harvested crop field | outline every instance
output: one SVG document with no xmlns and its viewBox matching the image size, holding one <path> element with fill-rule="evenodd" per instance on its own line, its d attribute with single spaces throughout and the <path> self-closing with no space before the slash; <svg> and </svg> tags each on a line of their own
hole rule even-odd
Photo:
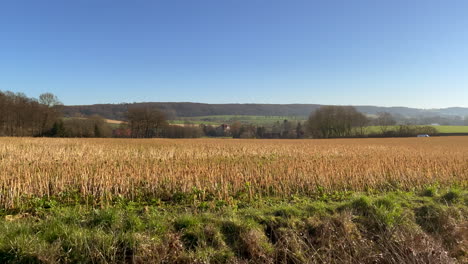
<svg viewBox="0 0 468 264">
<path fill-rule="evenodd" d="M 302 140 L 164 139 L 82 139 L 0 138 L 0 263 L 338 263 L 468 263 L 468 137 L 437 138 Z"/>
<path fill-rule="evenodd" d="M 36 197 L 75 197 L 87 199 L 97 204 L 105 204 L 119 198 L 134 200 L 160 199 L 164 201 L 195 194 L 201 200 L 222 200 L 228 203 L 231 199 L 240 197 L 257 198 L 266 196 L 285 197 L 297 194 L 304 195 L 348 191 L 363 191 L 412 190 L 436 183 L 441 186 L 458 185 L 466 188 L 468 177 L 468 137 L 447 137 L 439 138 L 349 139 L 311 140 L 243 140 L 221 139 L 82 139 L 0 138 L 0 205 L 4 208 L 16 208 L 26 200 Z"/>
</svg>

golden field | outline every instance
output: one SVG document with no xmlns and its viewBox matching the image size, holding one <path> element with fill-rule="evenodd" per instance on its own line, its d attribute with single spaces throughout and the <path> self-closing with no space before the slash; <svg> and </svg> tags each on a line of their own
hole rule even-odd
<svg viewBox="0 0 468 264">
<path fill-rule="evenodd" d="M 223 139 L 62 139 L 40 138 L 0 138 L 0 206 L 4 208 L 15 208 L 24 198 L 61 196 L 65 193 L 74 193 L 84 197 L 92 197 L 97 203 L 105 203 L 117 197 L 132 199 L 170 199 L 176 193 L 195 194 L 202 199 L 209 197 L 229 201 L 233 196 L 242 195 L 249 197 L 274 196 L 284 197 L 295 194 L 308 195 L 320 192 L 349 191 L 381 191 L 398 189 L 407 190 L 417 189 L 431 184 L 467 186 L 468 174 L 468 137 L 442 137 L 438 138 L 346 139 L 314 140 L 245 140 Z"/>
</svg>

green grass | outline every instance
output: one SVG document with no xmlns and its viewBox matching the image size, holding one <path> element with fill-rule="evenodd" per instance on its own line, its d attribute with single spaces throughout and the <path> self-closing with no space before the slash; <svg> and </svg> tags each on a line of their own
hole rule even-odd
<svg viewBox="0 0 468 264">
<path fill-rule="evenodd" d="M 297 116 L 264 116 L 242 115 L 214 115 L 212 116 L 184 117 L 180 117 L 175 120 L 170 120 L 170 123 L 175 124 L 183 124 L 187 122 L 194 124 L 219 125 L 225 123 L 229 124 L 238 121 L 242 123 L 248 124 L 261 125 L 270 125 L 276 122 L 283 122 L 284 120 L 305 122 L 304 121 L 308 118 L 304 116 L 295 117 Z"/>
<path fill-rule="evenodd" d="M 176 124 L 180 125 L 188 123 L 189 124 L 201 124 L 217 126 L 225 123 L 230 124 L 234 122 L 238 121 L 244 124 L 249 124 L 266 126 L 270 126 L 277 122 L 282 122 L 285 120 L 291 121 L 304 122 L 307 120 L 307 116 L 266 116 L 244 115 L 213 115 L 211 116 L 183 117 L 180 117 L 174 120 L 169 120 L 169 124 Z M 431 126 L 436 128 L 439 133 L 468 133 L 468 126 Z M 367 129 L 367 134 L 376 133 L 380 133 L 381 131 L 379 126 L 369 126 Z M 117 124 L 109 123 L 112 128 L 117 128 L 121 125 Z M 390 126 L 388 130 L 397 129 L 397 126 Z M 73 118 L 65 117 L 64 120 L 68 120 Z"/>
<path fill-rule="evenodd" d="M 172 124 L 183 124 L 187 123 L 194 124 L 216 125 L 220 125 L 224 123 L 230 124 L 236 121 L 246 124 L 260 125 L 269 126 L 276 122 L 283 122 L 284 120 L 304 122 L 307 120 L 307 116 L 265 116 L 243 115 L 215 115 L 211 116 L 185 117 L 181 117 L 175 120 L 168 121 Z M 468 133 L 468 126 L 431 126 L 436 128 L 439 133 Z M 367 134 L 376 133 L 380 133 L 381 131 L 379 126 L 371 126 L 367 127 Z M 387 129 L 392 130 L 399 128 L 396 126 L 391 126 Z"/>
<path fill-rule="evenodd" d="M 468 133 L 468 126 L 430 126 L 435 128 L 439 133 Z M 368 126 L 367 128 L 367 132 L 368 134 L 375 133 L 380 133 L 381 131 L 380 126 Z M 389 125 L 388 130 L 394 130 L 398 129 L 398 126 L 390 126 Z"/>
<path fill-rule="evenodd" d="M 427 189 L 412 192 L 364 193 L 323 194 L 316 197 L 293 196 L 288 199 L 266 198 L 255 200 L 235 200 L 230 205 L 215 203 L 205 206 L 190 202 L 144 204 L 124 201 L 103 208 L 94 208 L 78 204 L 69 206 L 50 202 L 48 207 L 31 207 L 15 212 L 4 212 L 0 214 L 0 263 L 195 263 L 326 263 L 358 263 L 362 260 L 369 263 L 426 263 L 444 263 L 453 260 L 462 263 L 467 260 L 466 243 L 462 228 L 468 218 L 468 191 L 460 189 L 441 189 L 430 185 Z"/>
<path fill-rule="evenodd" d="M 468 126 L 433 126 L 441 133 L 468 133 Z"/>
</svg>

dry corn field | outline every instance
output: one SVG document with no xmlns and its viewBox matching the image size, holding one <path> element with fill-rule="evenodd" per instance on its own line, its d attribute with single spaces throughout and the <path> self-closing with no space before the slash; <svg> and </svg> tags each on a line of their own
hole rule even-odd
<svg viewBox="0 0 468 264">
<path fill-rule="evenodd" d="M 466 187 L 468 176 L 468 137 L 443 137 L 437 138 L 371 139 L 297 140 L 243 140 L 221 139 L 143 139 L 57 139 L 35 138 L 0 138 L 0 205 L 4 208 L 14 208 L 24 199 L 30 197 L 50 197 L 72 192 L 84 197 L 91 197 L 101 203 L 120 197 L 131 199 L 145 198 L 154 199 L 169 199 L 173 194 L 195 192 L 203 198 L 209 197 L 229 201 L 233 195 L 243 194 L 250 197 L 271 196 L 285 197 L 294 194 L 308 195 L 318 192 L 381 190 L 401 189 L 410 190 L 434 183 L 445 185 L 457 184 Z"/>
</svg>

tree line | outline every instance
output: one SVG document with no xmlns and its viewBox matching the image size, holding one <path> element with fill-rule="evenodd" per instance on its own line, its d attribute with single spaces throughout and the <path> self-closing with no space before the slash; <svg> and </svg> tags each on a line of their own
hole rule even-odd
<svg viewBox="0 0 468 264">
<path fill-rule="evenodd" d="M 63 117 L 63 105 L 57 97 L 50 93 L 41 94 L 38 99 L 28 97 L 22 93 L 0 92 L 0 136 L 37 136 L 60 137 L 114 137 L 147 138 L 163 137 L 168 138 L 226 137 L 241 138 L 272 138 L 282 139 L 315 138 L 375 137 L 387 137 L 414 136 L 418 134 L 426 134 L 433 135 L 438 133 L 433 127 L 425 126 L 397 125 L 397 121 L 391 114 L 383 112 L 373 117 L 368 117 L 351 106 L 322 106 L 312 112 L 305 122 L 285 120 L 281 122 L 276 122 L 268 126 L 264 125 L 245 124 L 238 122 L 216 126 L 208 125 L 173 125 L 169 124 L 166 113 L 151 104 L 128 105 L 126 110 L 123 114 L 126 120 L 118 127 L 113 127 L 103 118 L 97 115 L 87 116 L 77 115 L 68 119 Z M 370 132 L 366 129 L 370 126 L 376 126 L 379 130 Z"/>
<path fill-rule="evenodd" d="M 55 122 L 59 117 L 61 104 L 57 97 L 50 93 L 41 94 L 38 99 L 28 97 L 22 93 L 4 92 L 0 91 L 0 135 L 5 136 L 45 136 L 49 134 Z"/>
<path fill-rule="evenodd" d="M 122 125 L 121 129 L 127 129 L 126 137 L 147 138 L 158 137 L 177 138 L 216 137 L 251 138 L 286 139 L 313 138 L 338 138 L 361 137 L 405 137 L 423 134 L 434 135 L 438 133 L 435 128 L 428 126 L 397 125 L 396 121 L 391 114 L 383 112 L 372 118 L 368 117 L 351 106 L 322 106 L 311 114 L 306 122 L 284 120 L 283 122 L 276 122 L 269 126 L 265 126 L 250 124 L 243 124 L 237 121 L 230 124 L 223 124 L 218 126 L 206 125 L 195 125 L 187 124 L 183 126 L 169 125 L 163 112 L 156 108 L 148 106 L 144 107 L 130 107 L 126 115 L 128 122 Z M 370 125 L 379 128 L 375 131 L 368 131 Z"/>
<path fill-rule="evenodd" d="M 4 136 L 57 137 L 112 137 L 112 128 L 106 123 L 104 119 L 98 116 L 67 118 L 63 118 L 62 111 L 63 104 L 60 101 L 54 94 L 50 93 L 41 94 L 37 99 L 29 97 L 22 93 L 4 92 L 0 91 L 0 136 Z"/>
<path fill-rule="evenodd" d="M 181 117 L 218 116 L 222 115 L 265 116 L 263 117 L 280 116 L 285 116 L 294 117 L 300 116 L 304 117 L 317 110 L 322 105 L 302 104 L 286 105 L 264 104 L 212 104 L 190 103 L 170 103 L 156 102 L 154 103 L 131 103 L 64 106 L 63 109 L 64 116 L 89 116 L 96 114 L 114 120 L 124 120 L 128 107 L 144 107 L 155 108 L 165 113 L 168 119 L 173 119 Z M 380 112 L 387 112 L 391 113 L 394 119 L 400 124 L 424 125 L 429 124 L 452 125 L 464 125 L 468 124 L 468 113 L 466 109 L 454 109 L 426 110 L 402 107 L 398 108 L 393 108 L 370 106 L 356 106 L 356 110 L 372 115 L 376 115 Z M 230 123 L 236 120 L 224 120 Z M 463 119 L 462 115 L 467 116 Z"/>
</svg>

